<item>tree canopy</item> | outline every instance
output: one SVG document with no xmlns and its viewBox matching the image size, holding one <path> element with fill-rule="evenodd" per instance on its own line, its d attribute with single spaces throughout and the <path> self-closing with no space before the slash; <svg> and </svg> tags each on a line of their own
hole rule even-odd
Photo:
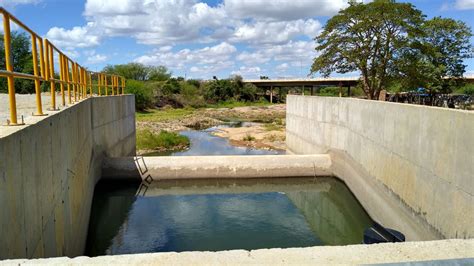
<svg viewBox="0 0 474 266">
<path fill-rule="evenodd" d="M 138 63 L 130 63 L 126 64 L 112 65 L 108 65 L 102 70 L 105 72 L 111 74 L 115 74 L 123 76 L 127 79 L 131 79 L 139 81 L 149 81 L 147 80 L 156 81 L 165 81 L 170 78 L 172 73 L 164 66 L 148 66 Z"/>
<path fill-rule="evenodd" d="M 33 74 L 33 70 L 32 55 L 30 49 L 31 45 L 30 40 L 27 34 L 13 31 L 11 34 L 11 42 L 12 56 L 13 70 L 17 72 L 29 74 Z M 35 90 L 33 82 L 29 80 L 15 79 L 15 88 L 17 93 L 34 93 Z M 4 39 L 3 34 L 0 34 L 0 67 L 1 71 L 6 69 L 5 62 Z M 6 79 L 0 77 L 0 92 L 7 92 Z"/>
<path fill-rule="evenodd" d="M 362 87 L 368 99 L 376 99 L 381 91 L 393 80 L 402 79 L 406 84 L 415 85 L 421 85 L 435 89 L 445 86 L 443 77 L 448 76 L 455 78 L 463 75 L 465 66 L 461 63 L 464 58 L 469 57 L 470 46 L 469 39 L 472 35 L 471 31 L 464 23 L 450 19 L 435 18 L 431 20 L 426 20 L 424 15 L 410 3 L 398 3 L 392 0 L 376 0 L 367 4 L 350 1 L 350 6 L 328 20 L 322 33 L 315 38 L 319 55 L 315 58 L 311 69 L 312 73 L 319 72 L 325 76 L 329 76 L 332 72 L 345 73 L 357 71 L 361 74 Z"/>
</svg>

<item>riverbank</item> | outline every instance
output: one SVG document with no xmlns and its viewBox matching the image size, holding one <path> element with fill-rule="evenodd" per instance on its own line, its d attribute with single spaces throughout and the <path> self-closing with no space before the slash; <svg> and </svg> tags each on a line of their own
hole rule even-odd
<svg viewBox="0 0 474 266">
<path fill-rule="evenodd" d="M 137 113 L 137 132 L 149 131 L 158 134 L 163 131 L 174 132 L 189 130 L 200 130 L 230 122 L 251 122 L 242 127 L 237 127 L 221 128 L 212 134 L 229 140 L 232 145 L 243 147 L 249 147 L 261 149 L 266 149 L 285 150 L 285 114 L 286 110 L 284 104 L 276 104 L 278 105 L 260 106 L 249 106 L 229 108 L 178 109 L 167 108 L 150 110 L 142 113 Z M 149 153 L 150 149 L 139 148 L 136 153 L 140 154 Z"/>
</svg>

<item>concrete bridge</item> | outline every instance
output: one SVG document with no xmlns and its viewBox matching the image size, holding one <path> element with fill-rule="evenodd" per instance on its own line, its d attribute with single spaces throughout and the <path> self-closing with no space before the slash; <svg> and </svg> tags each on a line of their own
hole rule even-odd
<svg viewBox="0 0 474 266">
<path fill-rule="evenodd" d="M 340 92 L 342 95 L 342 89 L 347 90 L 347 95 L 351 96 L 351 88 L 357 85 L 360 81 L 360 77 L 327 77 L 329 78 L 317 77 L 319 78 L 297 79 L 276 79 L 272 80 L 268 79 L 252 79 L 244 80 L 244 83 L 250 83 L 255 85 L 260 88 L 263 88 L 270 91 L 270 102 L 273 102 L 274 95 L 276 90 L 279 90 L 278 95 L 281 96 L 281 89 L 290 87 L 291 88 L 297 87 L 301 88 L 301 94 L 305 95 L 307 89 L 309 95 L 314 95 L 320 87 L 329 86 L 340 87 Z M 463 79 L 468 83 L 474 83 L 474 74 L 465 75 Z"/>
</svg>

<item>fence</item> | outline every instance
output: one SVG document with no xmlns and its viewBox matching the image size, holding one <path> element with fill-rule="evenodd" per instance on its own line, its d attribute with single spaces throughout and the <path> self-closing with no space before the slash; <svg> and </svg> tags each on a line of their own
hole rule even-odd
<svg viewBox="0 0 474 266">
<path fill-rule="evenodd" d="M 24 79 L 33 80 L 35 89 L 36 99 L 36 113 L 33 115 L 43 116 L 43 105 L 41 101 L 41 83 L 49 83 L 51 98 L 51 111 L 57 110 L 56 97 L 57 89 L 56 85 L 59 85 L 62 106 L 66 106 L 66 95 L 68 104 L 76 102 L 89 97 L 93 97 L 94 89 L 97 96 L 119 95 L 124 94 L 125 85 L 125 81 L 124 77 L 103 73 L 92 72 L 72 60 L 48 40 L 41 37 L 6 10 L 0 6 L 0 12 L 3 16 L 3 26 L 5 61 L 5 70 L 0 70 L 0 76 L 7 79 L 9 107 L 10 111 L 10 119 L 7 125 L 19 125 L 23 123 L 18 123 L 16 100 L 15 95 L 15 79 Z M 11 43 L 11 22 L 13 22 L 28 33 L 31 37 L 31 49 L 33 69 L 33 74 L 15 72 L 12 57 L 13 57 Z M 55 72 L 55 64 L 57 61 L 59 68 L 59 74 Z"/>
</svg>

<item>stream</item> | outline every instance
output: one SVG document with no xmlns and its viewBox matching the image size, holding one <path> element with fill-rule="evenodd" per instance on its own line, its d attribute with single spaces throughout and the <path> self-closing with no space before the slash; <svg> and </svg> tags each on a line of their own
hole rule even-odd
<svg viewBox="0 0 474 266">
<path fill-rule="evenodd" d="M 278 150 L 258 149 L 250 147 L 240 147 L 234 146 L 228 141 L 230 140 L 221 137 L 215 136 L 212 133 L 222 128 L 235 127 L 242 127 L 251 126 L 255 123 L 247 122 L 231 122 L 202 130 L 191 130 L 179 131 L 180 134 L 188 137 L 190 141 L 190 148 L 184 151 L 176 151 L 158 152 L 146 154 L 143 156 L 194 156 L 217 155 L 274 155 L 285 154 L 285 151 Z"/>
</svg>

